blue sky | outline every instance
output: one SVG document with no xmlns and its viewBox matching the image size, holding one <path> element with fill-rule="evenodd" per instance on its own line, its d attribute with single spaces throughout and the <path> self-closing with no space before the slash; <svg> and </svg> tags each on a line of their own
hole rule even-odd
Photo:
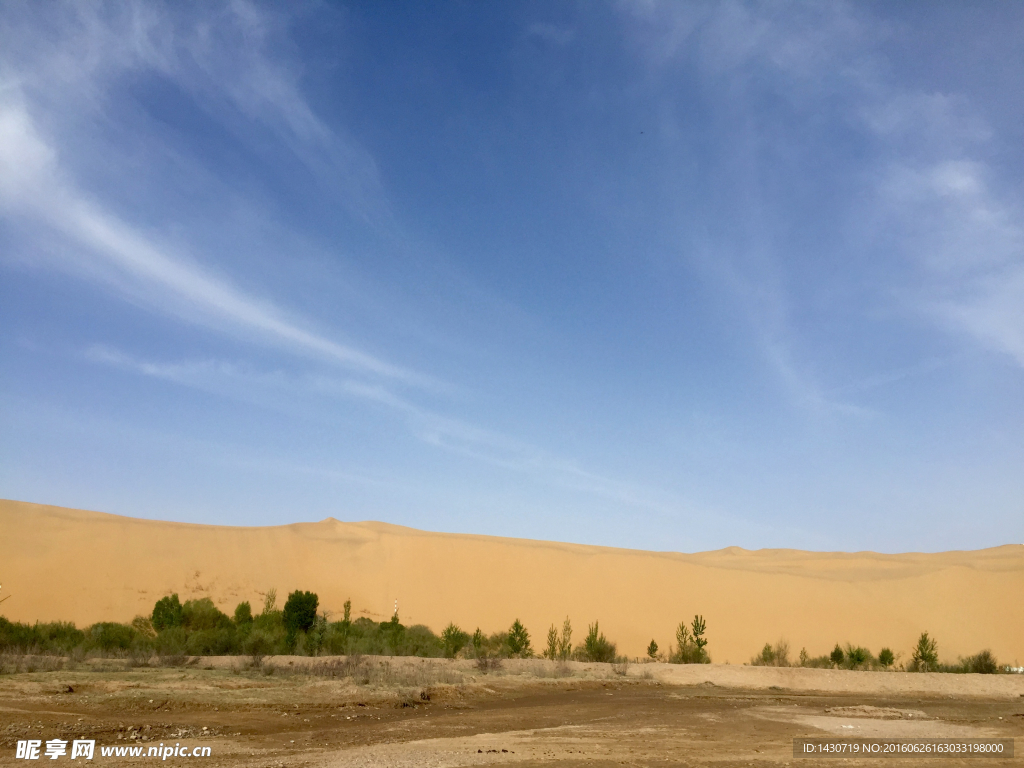
<svg viewBox="0 0 1024 768">
<path fill-rule="evenodd" d="M 252 4 L 3 3 L 0 18 L 0 491 L 3 497 L 170 520 L 255 525 L 323 519 L 379 520 L 426 529 L 684 551 L 730 546 L 894 551 L 972 548 L 1024 541 L 1024 4 L 859 4 L 647 3 Z"/>
</svg>

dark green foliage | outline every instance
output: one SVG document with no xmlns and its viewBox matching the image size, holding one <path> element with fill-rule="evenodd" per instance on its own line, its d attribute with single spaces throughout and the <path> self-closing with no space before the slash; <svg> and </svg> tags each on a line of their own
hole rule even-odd
<svg viewBox="0 0 1024 768">
<path fill-rule="evenodd" d="M 85 641 L 85 633 L 75 627 L 74 623 L 66 622 L 38 623 L 31 625 L 8 621 L 5 617 L 0 617 L 0 651 L 10 651 L 40 653 L 54 653 L 66 655 Z"/>
<path fill-rule="evenodd" d="M 703 617 L 696 615 L 688 627 L 684 621 L 679 624 L 676 631 L 677 646 L 675 651 L 670 654 L 669 661 L 673 663 L 710 663 L 710 657 L 704 649 L 708 641 L 703 637 L 706 627 Z"/>
<path fill-rule="evenodd" d="M 967 673 L 990 674 L 994 674 L 998 672 L 998 664 L 995 658 L 989 650 L 984 650 L 975 655 L 960 659 L 960 666 L 962 670 Z"/>
<path fill-rule="evenodd" d="M 155 631 L 160 632 L 165 629 L 182 625 L 182 618 L 183 608 L 176 593 L 156 601 L 151 617 L 151 621 Z"/>
<path fill-rule="evenodd" d="M 253 616 L 250 604 L 247 600 L 238 604 L 235 609 L 233 619 L 236 626 L 241 626 L 247 624 L 251 624 L 253 621 Z"/>
<path fill-rule="evenodd" d="M 881 666 L 886 669 L 893 665 L 895 661 L 895 657 L 891 649 L 886 647 L 881 649 L 878 655 L 878 661 Z"/>
<path fill-rule="evenodd" d="M 181 616 L 181 625 L 191 632 L 204 630 L 227 629 L 232 627 L 232 623 L 229 617 L 217 608 L 209 597 L 186 601 L 182 607 Z"/>
<path fill-rule="evenodd" d="M 471 639 L 474 655 L 479 655 L 483 649 L 485 642 L 485 638 L 479 626 L 475 631 Z"/>
<path fill-rule="evenodd" d="M 857 669 L 869 665 L 873 661 L 873 657 L 868 649 L 858 646 L 847 643 L 844 655 L 845 659 L 844 664 L 848 669 Z"/>
<path fill-rule="evenodd" d="M 912 659 L 911 663 L 908 667 L 910 671 L 919 671 L 924 672 L 936 670 L 938 666 L 937 647 L 937 643 L 934 639 L 930 638 L 928 632 L 923 632 L 919 638 L 912 655 Z"/>
<path fill-rule="evenodd" d="M 517 617 L 514 621 L 508 633 L 507 643 L 510 656 L 524 658 L 529 657 L 533 655 L 529 633 Z"/>
<path fill-rule="evenodd" d="M 704 649 L 707 646 L 708 642 L 704 635 L 706 629 L 706 625 L 705 621 L 701 615 L 695 615 L 691 625 L 691 629 L 693 636 L 693 641 L 698 650 L 698 654 L 702 661 L 707 655 Z"/>
<path fill-rule="evenodd" d="M 830 655 L 830 660 L 834 665 L 839 666 L 843 664 L 845 655 L 839 644 L 837 643 Z"/>
<path fill-rule="evenodd" d="M 53 622 L 51 623 L 37 623 L 34 628 L 40 641 L 40 646 L 46 650 L 58 652 L 64 654 L 68 654 L 76 647 L 82 644 L 85 639 L 85 633 L 81 630 L 77 629 L 72 622 Z"/>
<path fill-rule="evenodd" d="M 126 651 L 130 648 L 135 637 L 135 633 L 130 626 L 111 622 L 103 622 L 92 625 L 86 632 L 85 639 L 87 647 L 107 652 L 118 651 Z"/>
<path fill-rule="evenodd" d="M 582 661 L 611 663 L 616 660 L 616 645 L 608 640 L 599 630 L 599 624 L 596 620 L 593 624 L 588 626 L 588 633 L 582 645 L 577 648 L 576 654 Z"/>
<path fill-rule="evenodd" d="M 353 621 L 339 621 L 327 625 L 323 636 L 322 653 L 338 655 L 370 655 L 439 657 L 445 654 L 444 641 L 423 625 L 403 626 L 395 616 L 389 621 L 378 623 L 363 616 Z M 309 632 L 305 639 L 304 652 L 313 652 Z"/>
<path fill-rule="evenodd" d="M 189 633 L 185 645 L 186 653 L 193 656 L 206 656 L 225 655 L 237 650 L 235 631 L 233 627 L 195 630 Z"/>
<path fill-rule="evenodd" d="M 657 659 L 657 656 L 659 648 L 657 642 L 653 639 L 652 639 L 647 649 L 647 654 L 649 658 L 653 659 Z"/>
<path fill-rule="evenodd" d="M 403 656 L 415 656 L 433 658 L 443 656 L 444 648 L 440 638 L 436 635 L 426 625 L 413 625 L 406 630 L 400 642 L 393 649 L 394 655 Z"/>
<path fill-rule="evenodd" d="M 454 623 L 450 623 L 442 632 L 441 639 L 444 650 L 444 655 L 448 658 L 454 658 L 459 652 L 469 641 L 470 636 Z"/>
<path fill-rule="evenodd" d="M 310 592 L 297 591 L 290 593 L 284 607 L 282 616 L 285 629 L 290 639 L 294 639 L 298 632 L 305 632 L 313 626 L 316 616 L 318 605 L 318 596 Z"/>
</svg>

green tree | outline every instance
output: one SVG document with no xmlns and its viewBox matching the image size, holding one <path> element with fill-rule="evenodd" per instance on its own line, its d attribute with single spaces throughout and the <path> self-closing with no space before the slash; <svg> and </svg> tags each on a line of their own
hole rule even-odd
<svg viewBox="0 0 1024 768">
<path fill-rule="evenodd" d="M 313 627 L 317 615 L 318 597 L 315 593 L 297 590 L 289 594 L 283 610 L 283 622 L 290 642 L 294 642 L 297 633 L 307 631 Z"/>
<path fill-rule="evenodd" d="M 708 643 L 704 635 L 706 628 L 706 622 L 701 615 L 695 615 L 691 625 L 691 629 L 693 636 L 693 642 L 697 649 L 698 661 L 704 663 L 710 660 L 705 649 Z"/>
<path fill-rule="evenodd" d="M 234 623 L 239 626 L 253 623 L 253 617 L 250 604 L 247 600 L 238 604 L 234 612 Z"/>
<path fill-rule="evenodd" d="M 182 617 L 181 624 L 189 631 L 224 629 L 231 627 L 231 620 L 221 611 L 216 607 L 211 598 L 206 597 L 187 601 L 182 605 Z"/>
<path fill-rule="evenodd" d="M 830 655 L 831 662 L 836 666 L 841 666 L 843 663 L 845 655 L 839 644 L 837 643 Z"/>
<path fill-rule="evenodd" d="M 558 659 L 558 631 L 555 625 L 553 623 L 549 629 L 547 635 L 547 646 L 543 654 L 544 657 L 552 660 Z"/>
<path fill-rule="evenodd" d="M 154 607 L 151 617 L 151 621 L 154 629 L 158 632 L 170 628 L 182 625 L 182 606 L 179 600 L 178 594 L 174 593 L 157 601 Z"/>
<path fill-rule="evenodd" d="M 507 642 L 510 654 L 514 657 L 528 657 L 532 655 L 532 651 L 529 634 L 525 627 L 517 617 L 513 623 L 508 633 Z"/>
<path fill-rule="evenodd" d="M 937 646 L 936 640 L 930 638 L 928 632 L 923 632 L 920 636 L 912 655 L 912 667 L 913 671 L 929 671 L 934 670 L 938 667 Z"/>
<path fill-rule="evenodd" d="M 466 645 L 471 637 L 457 625 L 450 623 L 442 632 L 441 638 L 444 649 L 444 655 L 448 658 L 454 658 L 462 648 Z"/>
<path fill-rule="evenodd" d="M 647 655 L 652 659 L 657 659 L 657 656 L 659 648 L 657 642 L 653 639 L 652 639 L 647 649 Z"/>
<path fill-rule="evenodd" d="M 485 638 L 480 628 L 478 626 L 473 635 L 471 641 L 475 655 L 479 655 L 483 650 L 485 642 Z"/>
<path fill-rule="evenodd" d="M 879 663 L 886 669 L 893 665 L 895 661 L 894 655 L 891 649 L 885 647 L 880 650 L 878 657 Z"/>
<path fill-rule="evenodd" d="M 572 652 L 572 637 L 573 631 L 570 619 L 567 615 L 563 623 L 561 634 L 558 641 L 558 658 L 563 661 L 568 660 Z"/>
</svg>

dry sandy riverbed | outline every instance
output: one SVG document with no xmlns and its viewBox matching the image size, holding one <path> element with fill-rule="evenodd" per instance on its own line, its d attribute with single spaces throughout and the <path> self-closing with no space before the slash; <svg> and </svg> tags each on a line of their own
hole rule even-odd
<svg viewBox="0 0 1024 768">
<path fill-rule="evenodd" d="M 100 746 L 178 744 L 211 746 L 211 758 L 168 758 L 166 763 L 198 763 L 213 768 L 224 766 L 370 766 L 643 765 L 769 766 L 879 763 L 879 759 L 793 759 L 794 737 L 1024 737 L 1024 676 L 926 675 L 726 666 L 556 664 L 540 660 L 506 661 L 499 670 L 481 671 L 470 661 L 365 658 L 354 664 L 337 659 L 278 658 L 268 661 L 272 673 L 245 668 L 243 658 L 202 659 L 189 666 L 128 668 L 120 662 L 99 661 L 59 670 L 0 675 L 0 765 L 26 764 L 14 758 L 18 739 L 96 739 L 96 764 L 135 765 L 157 762 L 156 758 L 101 757 Z M 1024 756 L 1011 759 L 980 759 L 981 765 L 1022 765 Z M 886 766 L 934 764 L 924 759 L 888 759 Z M 944 759 L 939 764 L 979 763 L 979 759 Z"/>
</svg>

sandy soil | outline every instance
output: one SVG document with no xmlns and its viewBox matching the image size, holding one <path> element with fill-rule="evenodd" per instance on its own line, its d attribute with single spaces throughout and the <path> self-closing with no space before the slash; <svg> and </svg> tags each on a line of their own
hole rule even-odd
<svg viewBox="0 0 1024 768">
<path fill-rule="evenodd" d="M 208 595 L 229 614 L 241 599 L 260 606 L 263 593 L 273 586 L 282 597 L 296 588 L 317 591 L 323 607 L 338 614 L 349 597 L 357 614 L 388 619 L 397 599 L 404 624 L 424 623 L 438 631 L 451 620 L 468 629 L 501 630 L 520 617 L 539 644 L 550 625 L 571 616 L 579 638 L 594 619 L 624 654 L 641 656 L 652 637 L 666 650 L 678 622 L 701 612 L 707 621 L 712 659 L 740 665 L 767 643 L 786 637 L 795 655 L 803 646 L 813 655 L 828 653 L 836 642 L 854 642 L 876 651 L 887 645 L 906 659 L 921 630 L 938 639 L 940 658 L 948 661 L 989 647 L 1002 662 L 1024 662 L 1024 546 L 1012 545 L 980 551 L 931 554 L 813 553 L 788 550 L 747 551 L 735 548 L 700 554 L 656 553 L 478 536 L 429 533 L 377 523 L 344 523 L 334 520 L 267 528 L 234 528 L 168 523 L 0 500 L 0 564 L 4 615 L 14 620 L 72 620 L 81 625 L 148 614 L 157 598 L 174 591 L 184 599 Z"/>
<path fill-rule="evenodd" d="M 637 665 L 621 667 L 528 661 L 506 662 L 501 670 L 482 673 L 470 662 L 409 659 L 363 659 L 353 676 L 329 677 L 332 660 L 320 660 L 320 676 L 303 669 L 310 659 L 272 659 L 273 674 L 241 668 L 241 659 L 204 659 L 189 667 L 129 669 L 117 661 L 96 661 L 71 669 L 0 676 L 0 765 L 12 764 L 17 739 L 91 738 L 100 746 L 176 744 L 211 746 L 212 756 L 200 761 L 211 768 L 231 766 L 400 768 L 416 766 L 660 765 L 771 766 L 835 764 L 836 759 L 793 759 L 795 737 L 978 738 L 1024 738 L 1024 676 L 901 675 L 894 673 L 849 672 L 830 680 L 809 670 L 730 669 Z M 95 762 L 112 765 L 146 763 L 146 758 L 97 757 Z M 1021 756 L 1011 759 L 985 759 L 985 765 L 1021 765 Z M 921 760 L 894 760 L 886 764 L 932 764 Z M 865 765 L 866 760 L 842 759 L 842 765 Z M 951 759 L 942 765 L 977 761 Z M 198 759 L 169 758 L 170 764 Z M 782 688 L 777 672 L 787 673 Z"/>
</svg>

